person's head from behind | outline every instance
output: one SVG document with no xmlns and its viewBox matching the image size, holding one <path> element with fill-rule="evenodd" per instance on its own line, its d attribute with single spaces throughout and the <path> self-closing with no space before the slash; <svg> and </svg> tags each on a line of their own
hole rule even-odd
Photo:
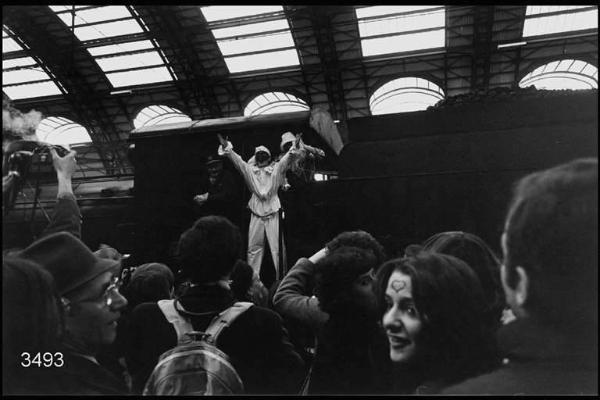
<svg viewBox="0 0 600 400">
<path fill-rule="evenodd" d="M 36 263 L 11 255 L 3 257 L 2 279 L 3 337 L 3 375 L 23 372 L 20 363 L 23 359 L 20 354 L 27 351 L 33 358 L 36 353 L 52 352 L 56 350 L 60 335 L 63 329 L 63 320 L 59 297 L 51 274 Z"/>
<path fill-rule="evenodd" d="M 249 264 L 248 264 L 242 260 L 237 260 L 234 268 L 230 276 L 231 280 L 231 288 L 234 295 L 238 301 L 251 301 L 250 297 L 248 293 L 252 285 L 253 281 L 253 271 Z"/>
<path fill-rule="evenodd" d="M 481 283 L 486 301 L 490 323 L 494 325 L 499 325 L 502 314 L 505 304 L 504 292 L 500 280 L 500 262 L 490 247 L 479 237 L 473 234 L 459 231 L 449 231 L 435 234 L 423 242 L 421 250 L 451 255 L 457 257 L 463 261 L 475 272 Z"/>
<path fill-rule="evenodd" d="M 370 234 L 367 232 L 359 230 L 355 231 L 350 231 L 342 232 L 325 245 L 329 254 L 333 253 L 342 247 L 354 247 L 365 250 L 370 251 L 376 260 L 376 265 L 374 268 L 374 272 L 385 260 L 385 254 L 383 246 Z"/>
<path fill-rule="evenodd" d="M 160 263 L 148 263 L 137 267 L 131 276 L 125 293 L 128 300 L 130 309 L 133 309 L 135 306 L 144 302 L 156 302 L 163 299 L 170 299 L 174 290 L 174 275 L 170 268 L 164 264 Z"/>
<path fill-rule="evenodd" d="M 69 233 L 61 232 L 40 239 L 18 254 L 22 257 L 37 262 L 53 276 L 65 313 L 65 333 L 63 341 L 84 354 L 94 354 L 103 345 L 109 344 L 115 341 L 117 321 L 123 308 L 127 305 L 127 301 L 119 292 L 120 282 L 119 277 L 120 261 L 96 257 L 84 243 Z"/>
<path fill-rule="evenodd" d="M 507 216 L 502 241 L 504 260 L 502 268 L 502 282 L 506 292 L 507 301 L 518 318 L 531 317 L 542 323 L 557 329 L 573 329 L 573 324 L 597 326 L 598 264 L 598 159 L 580 159 L 548 169 L 528 175 L 517 182 Z"/>
<path fill-rule="evenodd" d="M 378 260 L 374 255 L 372 251 L 354 247 L 339 247 L 317 263 L 315 294 L 319 301 L 319 308 L 331 315 L 340 315 L 353 316 L 357 318 L 376 317 L 376 299 L 373 289 L 374 271 L 378 266 Z"/>
<path fill-rule="evenodd" d="M 413 257 L 400 258 L 388 261 L 377 272 L 375 287 L 379 302 L 383 328 L 387 334 L 390 346 L 390 358 L 397 366 L 428 375 L 424 378 L 453 380 L 488 367 L 493 349 L 493 333 L 484 327 L 483 314 L 483 294 L 481 286 L 473 271 L 462 261 L 455 257 L 437 253 L 422 252 Z"/>
<path fill-rule="evenodd" d="M 197 220 L 194 225 L 183 233 L 180 238 L 177 249 L 178 258 L 182 270 L 185 275 L 192 283 L 199 284 L 215 283 L 219 281 L 228 280 L 237 260 L 241 256 L 242 244 L 241 234 L 238 227 L 222 216 L 207 216 Z"/>
</svg>

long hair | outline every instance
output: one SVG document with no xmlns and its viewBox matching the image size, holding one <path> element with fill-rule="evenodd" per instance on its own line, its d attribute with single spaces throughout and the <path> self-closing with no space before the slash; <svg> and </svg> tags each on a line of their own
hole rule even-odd
<svg viewBox="0 0 600 400">
<path fill-rule="evenodd" d="M 476 274 L 482 286 L 487 308 L 486 313 L 489 322 L 492 326 L 499 327 L 502 313 L 506 306 L 505 296 L 500 279 L 500 262 L 498 258 L 491 248 L 478 236 L 471 233 L 456 231 L 449 231 L 435 234 L 423 242 L 422 250 L 451 255 L 456 257 L 465 262 Z"/>
<path fill-rule="evenodd" d="M 415 256 L 395 259 L 387 262 L 377 272 L 375 288 L 379 303 L 381 317 L 386 312 L 385 293 L 391 274 L 396 270 L 411 277 L 413 301 L 422 319 L 423 328 L 419 342 L 421 356 L 418 367 L 424 373 L 423 380 L 440 380 L 448 384 L 490 369 L 497 365 L 496 349 L 493 331 L 486 322 L 483 291 L 476 275 L 466 263 L 455 257 L 437 253 L 421 252 Z"/>
</svg>

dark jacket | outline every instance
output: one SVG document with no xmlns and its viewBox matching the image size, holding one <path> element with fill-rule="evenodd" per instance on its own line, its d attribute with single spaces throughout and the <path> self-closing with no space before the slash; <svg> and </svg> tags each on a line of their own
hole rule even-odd
<svg viewBox="0 0 600 400">
<path fill-rule="evenodd" d="M 528 319 L 523 320 L 519 319 L 499 329 L 499 342 L 506 357 L 503 366 L 493 372 L 468 380 L 444 390 L 442 394 L 477 394 L 512 395 L 598 394 L 598 362 L 597 329 L 586 338 L 575 328 L 570 335 L 554 333 L 552 329 L 537 325 Z"/>
<path fill-rule="evenodd" d="M 391 362 L 389 358 L 388 343 L 384 333 L 374 320 L 366 318 L 355 318 L 351 316 L 332 316 L 323 328 L 317 342 L 317 351 L 310 375 L 310 382 L 308 388 L 308 394 L 383 394 L 390 393 Z"/>
<path fill-rule="evenodd" d="M 303 362 L 289 341 L 287 331 L 283 328 L 281 319 L 275 312 L 261 307 L 253 306 L 237 318 L 229 328 L 223 329 L 216 346 L 227 354 L 243 382 L 247 394 L 298 393 L 302 380 Z M 177 340 L 175 330 L 166 319 L 156 303 L 143 303 L 134 309 L 131 316 L 129 334 L 126 341 L 126 359 L 133 381 L 133 392 L 140 393 L 162 353 L 176 346 Z M 192 287 L 179 299 L 185 310 L 197 313 L 208 313 L 204 316 L 191 317 L 191 322 L 195 330 L 204 331 L 214 316 L 232 305 L 235 301 L 231 291 L 215 286 L 210 287 Z"/>
<path fill-rule="evenodd" d="M 311 261 L 306 258 L 300 258 L 281 282 L 273 298 L 274 309 L 287 319 L 300 323 L 309 328 L 317 335 L 329 319 L 329 315 L 320 309 L 318 299 L 312 295 L 312 288 L 314 284 L 315 266 Z"/>
<path fill-rule="evenodd" d="M 57 232 L 66 232 L 70 233 L 81 240 L 81 232 L 82 216 L 75 197 L 73 194 L 65 193 L 58 197 L 51 220 L 49 224 L 39 237 L 44 237 Z"/>
<path fill-rule="evenodd" d="M 29 394 L 66 395 L 125 395 L 130 393 L 121 380 L 116 377 L 103 367 L 89 359 L 66 351 L 62 351 L 64 363 L 62 367 L 57 367 L 45 368 L 38 372 L 38 380 L 30 383 L 31 387 L 35 387 L 35 390 L 31 390 Z"/>
</svg>

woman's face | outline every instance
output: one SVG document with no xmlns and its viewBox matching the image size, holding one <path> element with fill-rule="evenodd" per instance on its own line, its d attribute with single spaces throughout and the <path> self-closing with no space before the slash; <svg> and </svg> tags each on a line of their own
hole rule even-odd
<svg viewBox="0 0 600 400">
<path fill-rule="evenodd" d="M 411 277 L 399 271 L 394 271 L 391 275 L 389 279 L 385 294 L 386 310 L 384 314 L 382 323 L 388 338 L 390 346 L 390 357 L 392 362 L 404 364 L 414 363 L 418 356 L 419 338 L 423 328 L 422 317 L 417 310 L 412 298 L 412 292 Z"/>
</svg>

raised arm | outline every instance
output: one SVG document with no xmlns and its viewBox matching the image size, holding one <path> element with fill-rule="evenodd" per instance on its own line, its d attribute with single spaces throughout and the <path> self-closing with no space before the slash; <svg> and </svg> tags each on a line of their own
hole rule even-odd
<svg viewBox="0 0 600 400">
<path fill-rule="evenodd" d="M 220 145 L 218 149 L 218 154 L 221 156 L 225 156 L 230 159 L 235 167 L 242 175 L 248 186 L 251 191 L 255 192 L 256 188 L 254 187 L 254 183 L 251 177 L 251 168 L 233 149 L 232 143 L 225 139 L 221 134 L 217 134 L 219 139 Z"/>
<path fill-rule="evenodd" d="M 278 180 L 283 184 L 285 174 L 292 164 L 292 162 L 301 156 L 301 133 L 297 135 L 293 144 L 283 157 L 275 164 L 273 173 Z M 279 183 L 275 186 L 279 188 Z"/>
<path fill-rule="evenodd" d="M 57 202 L 55 206 L 54 213 L 49 225 L 45 229 L 41 236 L 46 236 L 53 233 L 64 231 L 68 232 L 81 239 L 81 228 L 82 216 L 72 189 L 72 176 L 76 167 L 76 152 L 72 151 L 63 157 L 58 156 L 55 150 L 51 148 L 50 151 L 57 176 L 58 184 Z"/>
</svg>

